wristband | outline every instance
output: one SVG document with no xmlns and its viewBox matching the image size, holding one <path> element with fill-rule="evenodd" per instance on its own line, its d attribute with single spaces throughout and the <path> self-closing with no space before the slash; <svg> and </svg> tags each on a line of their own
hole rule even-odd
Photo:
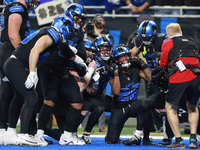
<svg viewBox="0 0 200 150">
<path fill-rule="evenodd" d="M 130 8 L 132 5 L 133 4 L 129 4 L 128 7 Z"/>
<path fill-rule="evenodd" d="M 140 62 L 141 66 L 145 65 L 146 64 L 140 57 Z"/>
<path fill-rule="evenodd" d="M 142 67 L 143 70 L 147 69 L 149 66 L 146 64 L 145 63 Z"/>
<path fill-rule="evenodd" d="M 94 72 L 95 71 L 94 68 L 89 67 L 88 70 L 88 71 L 85 76 L 86 78 L 90 80 L 92 75 Z"/>
<path fill-rule="evenodd" d="M 119 76 L 119 73 L 114 73 L 114 76 Z"/>
</svg>

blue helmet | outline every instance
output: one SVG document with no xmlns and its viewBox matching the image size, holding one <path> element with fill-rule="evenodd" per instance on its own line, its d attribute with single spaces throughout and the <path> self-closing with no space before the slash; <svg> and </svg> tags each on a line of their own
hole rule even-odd
<svg viewBox="0 0 200 150">
<path fill-rule="evenodd" d="M 72 3 L 68 5 L 65 9 L 64 14 L 72 20 L 74 20 L 74 28 L 78 30 L 79 29 L 83 27 L 86 21 L 86 15 L 85 10 L 83 6 L 77 3 Z M 74 19 L 74 16 L 79 16 L 77 17 L 81 18 L 82 21 L 80 25 L 77 23 L 78 19 Z"/>
<path fill-rule="evenodd" d="M 126 46 L 125 48 L 125 45 L 121 44 L 119 45 L 117 45 L 115 50 L 114 48 L 114 58 L 117 60 L 119 57 L 124 55 L 127 54 L 130 56 L 131 56 L 131 53 Z"/>
<path fill-rule="evenodd" d="M 111 40 L 107 37 L 103 35 L 102 36 L 98 36 L 98 37 L 94 39 L 94 45 L 97 51 L 99 51 L 99 48 L 102 46 L 109 47 L 112 51 L 112 44 Z"/>
<path fill-rule="evenodd" d="M 127 46 L 126 48 L 124 44 L 120 44 L 118 45 L 117 45 L 115 50 L 114 51 L 114 57 L 117 62 L 122 66 L 120 67 L 126 68 L 130 67 L 131 63 L 130 62 L 131 53 L 128 49 Z M 129 61 L 125 63 L 122 63 L 118 62 L 118 58 L 124 55 L 128 55 L 129 57 Z"/>
<path fill-rule="evenodd" d="M 84 42 L 85 48 L 90 49 L 92 49 L 92 42 L 88 39 L 84 38 Z"/>
<path fill-rule="evenodd" d="M 15 2 L 17 0 L 3 0 L 3 4 L 6 5 L 12 2 Z"/>
<path fill-rule="evenodd" d="M 96 49 L 96 51 L 98 56 L 101 55 L 101 58 L 104 60 L 108 60 L 110 57 L 111 56 L 107 57 L 103 57 L 100 51 L 100 47 L 108 47 L 110 50 L 110 55 L 112 52 L 112 44 L 111 40 L 107 37 L 103 35 L 101 36 L 99 36 L 94 39 L 94 46 Z"/>
<path fill-rule="evenodd" d="M 66 40 L 68 35 L 69 35 L 70 30 L 74 29 L 73 28 L 73 23 L 70 18 L 69 18 L 64 15 L 60 16 L 59 16 L 55 18 L 52 24 L 52 26 L 54 26 L 61 34 L 64 40 Z"/>
<path fill-rule="evenodd" d="M 145 45 L 145 41 L 146 42 L 148 46 L 149 44 L 147 43 L 150 43 L 154 40 L 156 36 L 155 37 L 157 30 L 157 26 L 155 22 L 151 20 L 149 21 L 150 20 L 146 20 L 141 23 L 140 24 L 138 28 L 138 32 L 140 36 L 141 34 L 141 37 Z"/>
<path fill-rule="evenodd" d="M 40 0 L 35 1 L 33 0 L 25 0 L 28 4 L 29 2 L 29 6 L 32 8 L 36 9 L 40 4 Z"/>
</svg>

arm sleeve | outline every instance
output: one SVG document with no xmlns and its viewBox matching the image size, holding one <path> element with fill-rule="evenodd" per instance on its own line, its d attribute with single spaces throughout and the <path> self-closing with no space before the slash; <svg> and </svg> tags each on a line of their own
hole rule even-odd
<svg viewBox="0 0 200 150">
<path fill-rule="evenodd" d="M 168 63 L 168 58 L 169 52 L 173 47 L 173 43 L 172 39 L 170 39 L 166 41 L 162 44 L 161 53 L 160 65 L 166 67 L 167 67 Z"/>
<path fill-rule="evenodd" d="M 58 48 L 62 53 L 66 59 L 70 59 L 71 57 L 75 56 L 74 52 L 71 50 L 67 43 L 64 43 L 60 42 L 58 46 Z"/>
<path fill-rule="evenodd" d="M 85 61 L 86 61 L 86 52 L 85 47 L 83 39 L 77 46 L 78 47 L 76 47 L 78 51 L 77 54 L 79 56 Z"/>
<path fill-rule="evenodd" d="M 142 44 L 142 39 L 140 35 L 137 35 L 135 38 L 135 39 L 134 43 L 135 47 L 140 48 Z"/>
</svg>

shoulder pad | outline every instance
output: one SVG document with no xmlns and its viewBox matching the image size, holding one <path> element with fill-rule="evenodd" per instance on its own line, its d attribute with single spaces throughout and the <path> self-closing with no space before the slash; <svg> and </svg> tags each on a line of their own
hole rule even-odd
<svg viewBox="0 0 200 150">
<path fill-rule="evenodd" d="M 140 35 L 137 35 L 135 38 L 134 44 L 138 49 L 142 44 L 142 39 Z"/>
<path fill-rule="evenodd" d="M 55 43 L 58 43 L 59 39 L 60 39 L 59 34 L 54 28 L 51 28 L 47 30 L 48 32 L 52 37 Z"/>
<path fill-rule="evenodd" d="M 9 8 L 9 11 L 13 13 L 16 12 L 24 12 L 25 11 L 23 7 L 19 5 L 15 5 L 17 6 L 13 6 Z"/>
</svg>

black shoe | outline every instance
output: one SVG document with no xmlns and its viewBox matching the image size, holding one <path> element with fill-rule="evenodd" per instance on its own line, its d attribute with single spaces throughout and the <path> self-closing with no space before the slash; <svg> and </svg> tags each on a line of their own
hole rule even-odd
<svg viewBox="0 0 200 150">
<path fill-rule="evenodd" d="M 157 144 L 159 145 L 170 145 L 171 143 L 171 139 L 163 139 L 162 141 Z"/>
<path fill-rule="evenodd" d="M 194 149 L 198 149 L 198 147 L 197 140 L 195 139 L 190 139 L 189 144 L 190 142 L 189 147 L 189 148 Z"/>
<path fill-rule="evenodd" d="M 143 145 L 155 145 L 155 143 L 149 139 L 143 139 Z"/>
<path fill-rule="evenodd" d="M 120 140 L 119 138 L 118 143 L 123 143 L 125 141 L 121 139 Z"/>
<path fill-rule="evenodd" d="M 45 141 L 49 144 L 47 145 L 53 144 L 53 141 L 45 139 Z"/>
<path fill-rule="evenodd" d="M 123 143 L 124 144 L 129 146 L 133 144 L 140 145 L 141 141 L 141 138 L 138 138 L 135 134 L 133 137 L 127 140 L 124 140 Z"/>
<path fill-rule="evenodd" d="M 168 146 L 166 146 L 166 148 L 170 148 L 181 149 L 185 149 L 186 148 L 184 142 L 182 141 L 178 142 L 175 142 Z"/>
</svg>

